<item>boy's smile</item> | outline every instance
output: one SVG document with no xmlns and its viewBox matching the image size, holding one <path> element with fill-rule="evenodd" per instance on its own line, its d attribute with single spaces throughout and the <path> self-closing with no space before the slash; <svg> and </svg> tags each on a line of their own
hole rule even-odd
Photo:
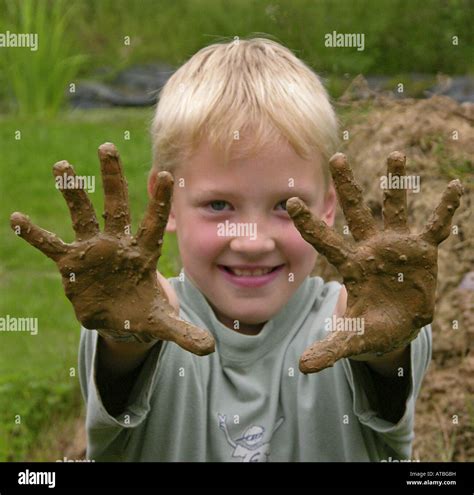
<svg viewBox="0 0 474 495">
<path fill-rule="evenodd" d="M 223 274 L 230 282 L 239 287 L 260 287 L 269 283 L 272 281 L 283 271 L 285 264 L 274 266 L 252 265 L 234 265 L 230 266 L 224 265 L 217 265 L 222 270 Z"/>
<path fill-rule="evenodd" d="M 324 183 L 319 154 L 311 162 L 300 158 L 288 144 L 281 142 L 252 157 L 232 158 L 226 166 L 221 154 L 203 141 L 188 161 L 174 171 L 174 194 L 167 230 L 176 232 L 185 273 L 204 295 L 223 324 L 242 333 L 257 334 L 265 322 L 278 313 L 313 269 L 316 257 L 315 249 L 302 238 L 285 209 L 286 200 L 294 196 L 300 197 L 314 213 L 331 225 L 334 219 L 335 193 L 332 185 L 324 196 Z"/>
</svg>

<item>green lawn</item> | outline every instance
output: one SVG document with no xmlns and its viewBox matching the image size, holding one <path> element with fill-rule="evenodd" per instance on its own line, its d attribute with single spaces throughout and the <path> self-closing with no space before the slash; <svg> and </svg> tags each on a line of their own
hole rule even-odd
<svg viewBox="0 0 474 495">
<path fill-rule="evenodd" d="M 472 74 L 474 70 L 472 53 L 473 35 L 473 12 L 471 0 L 427 0 L 415 3 L 411 0 L 274 0 L 109 0 L 58 0 L 51 2 L 40 0 L 0 0 L 0 31 L 39 33 L 40 43 L 37 51 L 19 51 L 15 48 L 4 48 L 6 56 L 0 57 L 0 109 L 21 111 L 26 115 L 54 112 L 58 101 L 71 82 L 91 78 L 113 79 L 120 70 L 134 65 L 162 61 L 177 67 L 206 45 L 225 39 L 243 39 L 250 36 L 267 36 L 282 43 L 329 81 L 331 92 L 338 96 L 347 82 L 360 73 L 393 76 L 396 83 L 412 73 L 439 74 Z M 359 50 L 352 46 L 336 47 L 327 44 L 327 35 L 334 33 L 364 35 L 364 48 Z M 425 83 L 413 82 L 414 86 L 422 93 Z M 14 95 L 19 101 L 14 105 Z"/>
<path fill-rule="evenodd" d="M 0 460 L 22 460 L 28 458 L 28 453 L 43 428 L 67 415 L 76 414 L 81 404 L 77 373 L 77 352 L 79 329 L 72 307 L 64 295 L 60 278 L 54 263 L 14 234 L 9 228 L 9 215 L 15 210 L 27 213 L 35 223 L 58 234 L 67 242 L 74 240 L 68 210 L 60 193 L 56 190 L 52 174 L 52 164 L 64 158 L 74 165 L 78 175 L 96 175 L 96 191 L 91 196 L 98 215 L 102 213 L 102 193 L 97 148 L 102 142 L 111 141 L 117 145 L 122 157 L 128 181 L 133 225 L 135 229 L 147 204 L 146 181 L 151 159 L 150 142 L 148 128 L 153 109 L 76 112 L 58 116 L 54 121 L 30 121 L 9 117 L 0 118 L 0 174 L 1 214 L 0 231 L 2 242 L 0 255 L 0 316 L 9 316 L 38 318 L 38 334 L 0 332 Z M 167 276 L 174 276 L 178 270 L 176 239 L 172 236 L 167 236 L 159 269 Z M 21 131 L 21 140 L 15 140 L 15 131 Z M 130 140 L 124 140 L 124 131 L 130 131 Z"/>
</svg>

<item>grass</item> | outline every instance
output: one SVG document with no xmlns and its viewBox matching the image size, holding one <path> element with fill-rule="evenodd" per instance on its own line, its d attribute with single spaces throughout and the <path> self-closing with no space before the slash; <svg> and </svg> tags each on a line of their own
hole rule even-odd
<svg viewBox="0 0 474 495">
<path fill-rule="evenodd" d="M 38 52 L 15 48 L 1 48 L 6 55 L 0 77 L 0 96 L 3 108 L 14 108 L 29 114 L 54 113 L 58 108 L 70 84 L 78 82 L 78 78 L 101 77 L 96 73 L 99 68 L 104 79 L 131 65 L 162 61 L 177 67 L 205 46 L 223 39 L 244 38 L 261 34 L 272 38 L 288 47 L 330 82 L 329 86 L 337 97 L 343 89 L 344 83 L 360 73 L 396 76 L 395 83 L 405 74 L 418 73 L 473 74 L 474 66 L 472 55 L 474 13 L 470 0 L 427 0 L 414 6 L 411 0 L 272 0 L 145 0 L 131 2 L 127 0 L 72 0 L 68 2 L 47 0 L 0 0 L 0 32 L 36 32 L 40 36 Z M 325 35 L 333 32 L 364 35 L 364 50 L 359 51 L 353 47 L 325 47 Z M 409 93 L 422 94 L 428 82 L 407 82 Z"/>
<path fill-rule="evenodd" d="M 415 16 L 413 3 L 408 0 L 295 0 L 184 0 L 180 1 L 162 0 L 158 6 L 154 0 L 131 2 L 125 0 L 84 0 L 77 3 L 82 7 L 85 23 L 75 26 L 81 35 L 82 45 L 88 53 L 94 53 L 97 63 L 110 65 L 113 60 L 135 63 L 159 59 L 178 65 L 200 48 L 222 37 L 247 36 L 251 33 L 268 33 L 299 53 L 308 63 L 321 71 L 341 74 L 367 72 L 386 75 L 405 72 L 460 73 L 474 69 L 469 51 L 473 39 L 471 3 L 466 0 L 430 0 L 417 4 Z M 349 48 L 327 48 L 324 44 L 324 35 L 334 31 L 341 33 L 363 33 L 365 37 L 365 50 L 359 51 Z M 124 45 L 123 36 L 130 36 L 131 45 Z M 459 36 L 458 46 L 452 43 L 452 36 Z M 103 35 L 114 32 L 113 36 Z"/>
<path fill-rule="evenodd" d="M 61 195 L 55 188 L 51 169 L 53 164 L 60 159 L 68 159 L 81 175 L 92 174 L 96 176 L 96 191 L 91 197 L 98 215 L 102 214 L 102 198 L 97 148 L 102 142 L 111 141 L 117 145 L 122 157 L 128 182 L 133 226 L 137 227 L 147 201 L 146 180 L 151 158 L 148 127 L 152 109 L 99 112 L 76 112 L 47 120 L 30 120 L 13 117 L 0 118 L 0 146 L 2 153 L 0 164 L 0 193 L 2 198 L 0 214 L 0 234 L 3 241 L 0 254 L 0 316 L 6 315 L 38 318 L 38 334 L 0 332 L 1 345 L 0 362 L 0 460 L 24 460 L 44 429 L 52 426 L 52 418 L 78 414 L 81 402 L 77 372 L 77 352 L 79 329 L 72 307 L 64 295 L 60 277 L 53 262 L 12 233 L 8 220 L 11 212 L 17 210 L 28 214 L 35 223 L 58 234 L 67 242 L 74 240 L 67 207 Z M 164 252 L 159 265 L 160 271 L 167 277 L 178 274 L 176 238 L 169 236 L 165 239 Z M 124 140 L 124 130 L 130 131 L 130 140 Z M 15 140 L 15 131 L 21 131 L 21 140 Z"/>
<path fill-rule="evenodd" d="M 74 79 L 87 58 L 81 54 L 71 55 L 71 40 L 69 32 L 72 21 L 78 9 L 66 4 L 63 0 L 57 0 L 51 4 L 45 1 L 26 0 L 22 2 L 6 2 L 6 15 L 0 22 L 0 32 L 30 33 L 37 37 L 37 44 L 34 49 L 22 48 L 2 48 L 3 55 L 0 60 L 0 67 L 5 73 L 17 112 L 21 115 L 52 115 L 56 113 L 65 99 L 67 85 Z"/>
</svg>

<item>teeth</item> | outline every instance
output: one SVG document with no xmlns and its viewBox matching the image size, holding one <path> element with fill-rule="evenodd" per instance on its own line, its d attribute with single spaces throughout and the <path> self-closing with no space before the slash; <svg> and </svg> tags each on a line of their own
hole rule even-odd
<svg viewBox="0 0 474 495">
<path fill-rule="evenodd" d="M 271 268 L 258 269 L 250 270 L 246 269 L 242 270 L 236 268 L 232 268 L 230 269 L 232 273 L 238 276 L 261 276 L 268 273 L 273 269 Z"/>
</svg>

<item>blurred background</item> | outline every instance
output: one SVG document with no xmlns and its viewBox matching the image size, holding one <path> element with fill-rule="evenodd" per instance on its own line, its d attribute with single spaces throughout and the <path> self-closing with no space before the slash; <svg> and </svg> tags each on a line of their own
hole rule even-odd
<svg viewBox="0 0 474 495">
<path fill-rule="evenodd" d="M 474 460 L 474 367 L 470 350 L 474 329 L 472 306 L 474 260 L 471 210 L 474 145 L 473 121 L 474 83 L 473 2 L 469 0 L 427 0 L 421 3 L 405 0 L 103 0 L 0 0 L 0 33 L 37 33 L 38 50 L 0 45 L 0 235 L 0 316 L 38 317 L 39 335 L 0 332 L 0 460 L 50 460 L 82 458 L 84 446 L 83 409 L 77 374 L 78 323 L 65 296 L 54 264 L 10 232 L 8 217 L 13 210 L 28 213 L 34 222 L 71 242 L 73 237 L 68 210 L 52 179 L 52 164 L 66 158 L 80 175 L 96 176 L 96 191 L 90 195 L 98 213 L 102 211 L 102 194 L 96 149 L 102 142 L 111 141 L 119 147 L 128 180 L 133 223 L 136 228 L 147 201 L 146 180 L 151 162 L 149 128 L 158 92 L 172 72 L 202 47 L 224 39 L 266 36 L 284 44 L 314 69 L 326 83 L 341 120 L 342 150 L 349 154 L 373 212 L 380 217 L 382 194 L 372 178 L 384 172 L 384 159 L 396 148 L 407 153 L 409 167 L 421 174 L 422 194 L 409 194 L 409 205 L 415 229 L 422 226 L 449 178 L 460 177 L 468 189 L 458 216 L 459 233 L 447 240 L 440 256 L 439 310 L 434 323 L 434 360 L 417 407 L 417 436 L 413 458 L 424 460 Z M 159 268 L 167 277 L 178 275 L 180 264 L 175 237 L 168 235 Z M 325 35 L 335 32 L 364 34 L 364 49 L 325 46 Z M 336 275 L 322 260 L 315 273 L 336 279 Z M 339 213 L 337 229 L 344 223 Z"/>
</svg>

